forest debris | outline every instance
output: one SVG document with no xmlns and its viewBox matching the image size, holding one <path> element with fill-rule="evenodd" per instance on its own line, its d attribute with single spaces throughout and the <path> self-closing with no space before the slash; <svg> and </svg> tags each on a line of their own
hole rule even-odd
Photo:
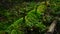
<svg viewBox="0 0 60 34">
<path fill-rule="evenodd" d="M 54 30 L 55 27 L 57 22 L 55 21 L 57 20 L 54 20 L 48 29 L 47 34 L 53 34 Z"/>
</svg>

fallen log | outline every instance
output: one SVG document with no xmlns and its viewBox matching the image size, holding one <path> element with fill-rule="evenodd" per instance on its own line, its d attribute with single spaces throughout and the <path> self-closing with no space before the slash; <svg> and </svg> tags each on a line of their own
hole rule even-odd
<svg viewBox="0 0 60 34">
<path fill-rule="evenodd" d="M 54 20 L 48 29 L 47 33 L 45 34 L 53 34 L 57 21 L 55 20 Z"/>
</svg>

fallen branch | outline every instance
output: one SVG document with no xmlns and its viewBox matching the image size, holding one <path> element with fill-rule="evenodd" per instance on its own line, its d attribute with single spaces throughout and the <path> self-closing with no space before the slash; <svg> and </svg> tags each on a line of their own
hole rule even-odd
<svg viewBox="0 0 60 34">
<path fill-rule="evenodd" d="M 56 20 L 54 20 L 48 29 L 47 33 L 45 34 L 53 34 L 56 24 L 57 23 Z"/>
</svg>

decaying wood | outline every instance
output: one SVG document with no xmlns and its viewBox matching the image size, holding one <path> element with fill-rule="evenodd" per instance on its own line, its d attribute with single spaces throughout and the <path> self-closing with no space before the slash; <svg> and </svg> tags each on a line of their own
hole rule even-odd
<svg viewBox="0 0 60 34">
<path fill-rule="evenodd" d="M 54 20 L 48 29 L 47 33 L 45 34 L 53 34 L 56 24 L 57 23 L 56 20 Z"/>
</svg>

